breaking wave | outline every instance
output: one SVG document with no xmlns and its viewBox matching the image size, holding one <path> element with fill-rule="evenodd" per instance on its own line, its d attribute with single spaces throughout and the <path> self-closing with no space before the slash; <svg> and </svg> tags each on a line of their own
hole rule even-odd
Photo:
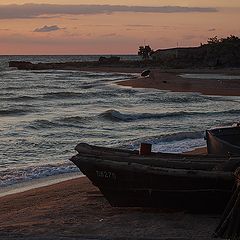
<svg viewBox="0 0 240 240">
<path fill-rule="evenodd" d="M 153 114 L 155 113 L 142 113 L 130 114 L 122 113 L 116 110 L 108 110 L 104 112 L 100 114 L 99 113 L 99 117 L 105 119 L 105 120 L 118 121 L 131 121 L 143 119 L 151 119 L 168 117 L 172 117 L 181 116 L 187 113 L 183 112 L 179 112 L 165 113 Z"/>
<path fill-rule="evenodd" d="M 195 139 L 204 138 L 204 132 L 200 131 L 191 131 L 187 132 L 180 132 L 165 134 L 156 135 L 142 138 L 135 139 L 134 141 L 125 144 L 132 146 L 138 144 L 142 142 L 145 142 L 153 144 L 161 142 L 168 142 L 181 141 L 187 139 Z"/>
<path fill-rule="evenodd" d="M 160 141 L 169 142 L 176 141 L 180 141 L 186 139 L 194 139 L 203 138 L 204 134 L 202 131 L 198 131 L 194 132 L 181 132 L 169 134 L 157 136 L 153 137 L 150 141 L 153 143 Z"/>
<path fill-rule="evenodd" d="M 122 148 L 126 148 L 130 149 L 135 150 L 139 149 L 140 144 L 144 142 L 152 144 L 154 153 L 155 152 L 163 152 L 176 153 L 180 153 L 192 150 L 198 147 L 201 147 L 206 145 L 206 143 L 204 139 L 204 132 L 200 131 L 195 131 L 197 132 L 180 132 L 176 133 L 159 135 L 141 138 L 135 140 L 130 142 L 128 142 L 121 146 Z"/>
<path fill-rule="evenodd" d="M 99 114 L 99 117 L 105 120 L 114 121 L 124 121 L 128 122 L 137 120 L 150 119 L 155 119 L 181 117 L 193 116 L 210 115 L 215 115 L 230 114 L 234 115 L 236 114 L 240 114 L 240 110 L 235 109 L 227 110 L 229 111 L 213 112 L 188 112 L 184 111 L 176 112 L 156 113 L 122 113 L 116 110 L 111 109 Z"/>
<path fill-rule="evenodd" d="M 53 176 L 66 173 L 70 173 L 80 171 L 72 164 L 68 164 L 65 163 L 61 164 L 50 164 L 39 166 L 31 166 L 23 168 L 8 169 L 3 171 L 1 171 L 0 180 L 0 186 L 2 187 L 10 185 L 28 181 L 30 180 L 43 178 L 46 177 Z"/>
</svg>

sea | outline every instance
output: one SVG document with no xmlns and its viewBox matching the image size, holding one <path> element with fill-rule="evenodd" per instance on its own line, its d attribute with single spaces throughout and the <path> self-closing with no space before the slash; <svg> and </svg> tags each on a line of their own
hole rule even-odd
<svg viewBox="0 0 240 240">
<path fill-rule="evenodd" d="M 89 56 L 0 56 L 0 188 L 4 189 L 10 186 L 17 186 L 23 183 L 30 183 L 35 180 L 42 180 L 52 176 L 61 179 L 64 174 L 81 174 L 77 168 L 68 160 L 77 153 L 74 149 L 78 143 L 83 142 L 100 146 L 129 149 L 138 149 L 141 142 L 152 143 L 153 151 L 177 153 L 185 152 L 196 148 L 206 146 L 204 138 L 205 130 L 213 127 L 230 125 L 240 121 L 240 97 L 216 96 L 205 96 L 199 93 L 180 93 L 150 89 L 124 87 L 117 84 L 119 81 L 137 77 L 141 73 L 130 73 L 89 72 L 65 70 L 26 71 L 8 67 L 8 61 L 53 62 L 86 61 L 98 60 L 99 56 L 93 55 Z M 196 78 L 217 78 L 224 79 L 232 76 L 204 74 L 195 74 Z M 136 60 L 139 56 L 125 55 L 120 59 Z M 240 80 L 240 76 L 234 77 Z"/>
</svg>

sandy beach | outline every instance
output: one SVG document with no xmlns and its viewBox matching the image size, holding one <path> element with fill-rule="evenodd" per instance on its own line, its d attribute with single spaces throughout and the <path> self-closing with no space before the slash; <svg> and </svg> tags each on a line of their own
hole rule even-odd
<svg viewBox="0 0 240 240">
<path fill-rule="evenodd" d="M 220 215 L 196 215 L 181 211 L 175 212 L 170 210 L 135 208 L 112 208 L 100 192 L 85 176 L 42 187 L 15 194 L 8 195 L 0 198 L 0 238 L 3 239 L 180 239 L 210 239 L 213 232 L 219 221 Z M 206 154 L 206 148 L 200 148 L 190 152 L 193 154 Z"/>
<path fill-rule="evenodd" d="M 150 68 L 151 74 L 147 77 L 140 77 L 142 71 L 147 69 L 143 67 L 133 67 L 111 66 L 85 66 L 80 68 L 76 68 L 75 70 L 94 72 L 115 72 L 134 73 L 139 74 L 139 77 L 134 78 L 128 80 L 120 81 L 116 84 L 123 86 L 127 86 L 135 88 L 150 88 L 169 91 L 176 92 L 191 92 L 200 93 L 206 95 L 233 96 L 240 96 L 240 69 L 175 69 L 159 69 L 155 67 Z M 209 74 L 225 76 L 232 76 L 234 77 L 239 76 L 239 79 L 230 79 L 232 78 L 226 79 L 219 78 L 214 79 L 182 77 L 183 74 Z"/>
<path fill-rule="evenodd" d="M 149 77 L 141 77 L 123 81 L 117 83 L 123 86 L 128 86 L 138 88 L 152 88 L 162 90 L 166 90 L 174 92 L 197 92 L 206 95 L 234 96 L 240 96 L 240 79 L 223 79 L 219 78 L 214 79 L 196 78 L 184 78 L 179 75 L 190 73 L 218 74 L 222 74 L 230 76 L 234 75 L 235 77 L 236 75 L 240 76 L 239 70 L 221 70 L 195 71 L 190 71 L 186 70 L 165 72 L 161 71 L 154 69 L 156 70 L 151 70 Z"/>
<path fill-rule="evenodd" d="M 140 77 L 141 72 L 147 69 L 144 67 L 136 67 L 128 66 L 130 67 L 116 66 L 82 66 L 73 70 L 92 72 L 115 72 L 134 73 L 139 74 L 139 77 L 117 82 L 119 83 L 116 83 L 122 86 L 127 86 L 135 88 L 150 88 L 169 91 L 176 92 L 191 92 L 200 93 L 206 95 L 233 96 L 240 96 L 240 69 L 236 68 L 237 69 L 207 69 L 159 69 L 155 67 L 148 68 L 151 72 L 148 77 Z M 212 79 L 200 78 L 182 77 L 183 74 L 207 74 L 220 75 L 220 78 Z M 229 79 L 223 79 L 222 76 L 232 76 L 234 77 L 239 76 L 239 79 L 236 79 L 229 77 Z"/>
<path fill-rule="evenodd" d="M 24 192 L 7 196 L 0 198 L 0 239 L 17 239 L 21 238 L 26 239 L 210 239 L 213 232 L 219 220 L 220 215 L 194 215 L 182 212 L 174 212 L 165 210 L 153 209 L 131 208 L 112 208 L 96 187 L 93 186 L 86 177 L 80 177 L 75 179 L 66 181 L 45 187 L 34 189 Z"/>
</svg>

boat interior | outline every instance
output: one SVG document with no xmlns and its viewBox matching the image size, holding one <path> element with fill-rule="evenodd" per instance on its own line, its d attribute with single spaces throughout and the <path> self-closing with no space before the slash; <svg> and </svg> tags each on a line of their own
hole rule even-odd
<svg viewBox="0 0 240 240">
<path fill-rule="evenodd" d="M 220 129 L 222 128 L 210 130 L 208 131 L 214 136 L 221 140 L 231 144 L 235 146 L 236 146 L 240 147 L 240 127 L 235 127 L 231 128 L 226 128 Z"/>
</svg>

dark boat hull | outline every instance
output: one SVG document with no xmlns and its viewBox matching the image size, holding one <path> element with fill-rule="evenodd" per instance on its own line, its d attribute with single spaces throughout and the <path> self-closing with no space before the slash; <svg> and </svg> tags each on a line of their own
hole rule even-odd
<svg viewBox="0 0 240 240">
<path fill-rule="evenodd" d="M 232 193 L 232 189 L 234 184 L 234 179 L 231 173 L 227 172 L 219 172 L 215 173 L 210 171 L 201 171 L 178 169 L 173 169 L 157 168 L 136 163 L 121 161 L 120 162 L 105 160 L 100 156 L 95 157 L 78 154 L 71 159 L 87 177 L 91 180 L 93 184 L 97 186 L 112 206 L 119 207 L 140 207 L 163 208 L 179 210 L 187 210 L 192 212 L 207 213 L 214 213 L 223 211 Z"/>
<path fill-rule="evenodd" d="M 140 207 L 163 208 L 179 210 L 187 210 L 193 212 L 207 213 L 214 212 L 222 212 L 224 209 L 232 193 L 232 187 L 234 183 L 233 179 L 225 180 L 208 179 L 200 178 L 195 178 L 184 176 L 179 176 L 152 174 L 146 174 L 143 172 L 136 173 L 135 170 L 122 170 L 113 168 L 107 168 L 100 165 L 91 166 L 80 164 L 79 167 L 82 172 L 91 180 L 93 184 L 97 186 L 112 206 L 119 207 Z"/>
<path fill-rule="evenodd" d="M 240 156 L 240 126 L 235 126 L 237 127 L 232 127 L 220 128 L 208 130 L 206 132 L 207 147 L 208 151 L 209 154 L 235 156 Z"/>
</svg>

